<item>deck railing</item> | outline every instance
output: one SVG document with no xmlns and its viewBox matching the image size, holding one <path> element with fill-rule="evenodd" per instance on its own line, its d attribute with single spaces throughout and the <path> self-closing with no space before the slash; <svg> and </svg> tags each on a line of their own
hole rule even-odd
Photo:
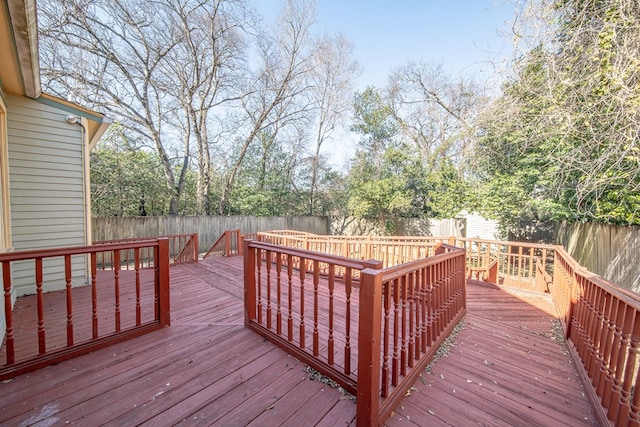
<svg viewBox="0 0 640 427">
<path fill-rule="evenodd" d="M 535 292 L 548 292 L 545 282 L 536 279 L 537 263 L 540 263 L 541 271 L 552 272 L 556 247 L 552 245 L 539 244 L 522 242 L 498 241 L 453 237 L 449 239 L 449 244 L 465 248 L 467 252 L 468 277 L 472 278 L 475 274 L 481 273 L 479 279 L 494 283 L 498 283 L 513 288 Z M 497 274 L 490 269 L 497 269 Z M 492 276 L 496 277 L 496 281 L 492 280 Z"/>
<path fill-rule="evenodd" d="M 540 292 L 547 292 L 546 285 L 541 281 L 536 281 L 536 262 L 540 262 L 544 271 L 552 271 L 555 246 L 549 245 L 535 244 L 449 237 L 366 236 L 323 236 L 299 232 L 272 231 L 257 233 L 259 240 L 275 244 L 343 256 L 347 258 L 362 259 L 374 259 L 382 261 L 384 268 L 401 264 L 433 255 L 435 246 L 443 242 L 453 246 L 465 248 L 467 252 L 467 277 L 529 291 Z"/>
<path fill-rule="evenodd" d="M 639 370 L 640 326 L 640 295 L 627 291 L 581 267 L 562 247 L 556 250 L 556 261 L 550 290 L 565 332 L 565 336 L 572 356 L 582 378 L 588 395 L 597 410 L 600 421 L 604 425 L 611 421 L 617 426 L 640 426 L 640 395 L 637 391 L 640 384 Z"/>
<path fill-rule="evenodd" d="M 169 246 L 169 255 L 171 264 L 184 264 L 198 262 L 199 255 L 198 240 L 198 233 L 187 233 L 155 237 L 132 238 L 93 242 L 94 245 L 108 244 L 113 243 L 122 243 L 142 241 L 159 238 L 164 238 L 168 240 Z M 99 254 L 97 261 L 98 269 L 109 269 L 113 267 L 114 261 L 110 256 L 108 252 Z M 128 269 L 133 266 L 134 254 L 133 250 L 121 251 L 120 258 L 121 267 Z M 141 250 L 139 255 L 142 263 L 146 265 L 150 263 L 153 259 L 153 254 L 150 248 Z"/>
<path fill-rule="evenodd" d="M 227 256 L 242 255 L 243 245 L 243 236 L 238 228 L 237 230 L 227 230 L 219 237 L 205 254 L 202 259 L 204 259 L 215 256 Z"/>
<path fill-rule="evenodd" d="M 133 337 L 170 325 L 169 298 L 169 239 L 151 239 L 80 247 L 18 252 L 0 254 L 3 282 L 6 330 L 0 367 L 0 380 L 84 354 Z M 28 312 L 29 317 L 14 321 L 12 308 L 15 282 L 22 282 L 21 287 L 31 285 L 25 294 L 33 294 L 21 298 L 15 303 L 33 307 Z M 111 260 L 112 270 L 100 270 L 99 258 Z M 123 254 L 133 253 L 131 262 L 123 263 Z M 151 260 L 143 264 L 142 253 L 150 254 Z M 62 312 L 51 307 L 67 307 Z M 25 349 L 23 353 L 17 353 L 16 348 Z"/>
<path fill-rule="evenodd" d="M 518 242 L 490 241 L 453 237 L 444 239 L 433 238 L 434 242 L 445 240 L 454 246 L 466 248 L 466 264 L 467 276 L 489 281 L 508 288 L 540 293 L 550 293 L 564 330 L 568 348 L 581 377 L 586 393 L 591 400 L 601 425 L 632 426 L 640 427 L 640 393 L 636 392 L 640 384 L 640 295 L 624 289 L 590 272 L 578 264 L 562 247 Z M 340 251 L 349 245 L 358 246 L 359 250 L 347 251 L 350 255 L 364 253 L 370 255 L 372 249 L 362 249 L 362 242 L 374 242 L 374 238 L 361 238 L 326 236 L 329 241 L 338 242 L 324 246 L 326 251 Z M 260 233 L 262 239 L 302 247 L 313 247 L 315 241 L 324 237 L 304 234 L 280 236 L 276 233 Z M 404 242 L 408 245 L 415 245 L 415 239 L 402 237 L 389 239 L 394 242 Z M 370 280 L 365 271 L 362 278 L 363 289 L 370 289 L 365 283 Z M 429 246 L 429 237 L 419 242 Z M 375 399 L 370 397 L 371 406 L 375 404 Z M 376 238 L 384 241 L 389 238 Z"/>
<path fill-rule="evenodd" d="M 246 239 L 244 252 L 245 268 L 245 324 L 303 361 L 341 384 L 350 393 L 355 394 L 355 369 L 357 362 L 355 350 L 357 331 L 357 318 L 358 296 L 356 285 L 356 274 L 367 268 L 381 268 L 380 263 L 354 260 L 332 255 L 311 252 Z M 320 310 L 320 298 L 327 300 L 328 310 Z"/>
<path fill-rule="evenodd" d="M 381 270 L 382 262 L 364 261 L 257 241 L 245 241 L 245 324 L 317 370 L 335 380 L 347 391 L 357 395 L 358 425 L 376 425 L 384 420 L 422 371 L 451 330 L 465 313 L 465 251 L 458 248 L 440 246 L 433 251 L 446 252 L 406 264 Z M 320 310 L 321 305 L 329 309 Z"/>
<path fill-rule="evenodd" d="M 402 265 L 379 270 L 363 270 L 362 275 L 362 285 L 360 293 L 358 347 L 359 355 L 357 393 L 357 425 L 382 425 L 415 382 L 443 343 L 466 312 L 465 269 L 465 250 L 444 245 L 436 247 L 436 255 Z"/>
</svg>

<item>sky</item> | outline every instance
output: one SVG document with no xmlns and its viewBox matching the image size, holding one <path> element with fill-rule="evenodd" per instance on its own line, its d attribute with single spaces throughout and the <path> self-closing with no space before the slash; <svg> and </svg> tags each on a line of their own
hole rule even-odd
<svg viewBox="0 0 640 427">
<path fill-rule="evenodd" d="M 510 56 L 510 43 L 509 32 L 514 10 L 513 1 L 502 0 L 317 0 L 317 31 L 332 33 L 342 32 L 354 45 L 354 56 L 364 69 L 356 87 L 361 89 L 368 85 L 383 87 L 392 67 L 404 65 L 409 61 L 442 64 L 447 72 L 454 76 L 460 74 L 471 75 L 481 81 L 492 80 L 494 66 Z M 282 0 L 255 0 L 258 11 L 267 19 L 272 18 L 280 6 Z"/>
</svg>

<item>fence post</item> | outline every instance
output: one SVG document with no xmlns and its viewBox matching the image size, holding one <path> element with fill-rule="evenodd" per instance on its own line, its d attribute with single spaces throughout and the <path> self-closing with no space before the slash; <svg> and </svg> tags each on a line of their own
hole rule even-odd
<svg viewBox="0 0 640 427">
<path fill-rule="evenodd" d="M 359 297 L 358 362 L 358 371 L 356 409 L 356 423 L 357 427 L 368 426 L 378 426 L 380 400 L 380 371 L 382 292 L 382 270 L 366 269 L 361 271 L 361 285 Z"/>
<path fill-rule="evenodd" d="M 250 246 L 251 240 L 247 238 L 244 242 L 244 296 L 245 326 L 249 326 L 250 322 L 256 319 L 256 285 L 255 280 L 256 258 L 256 249 Z"/>
<path fill-rule="evenodd" d="M 443 246 L 442 242 L 438 242 L 434 250 L 434 255 L 437 255 L 445 253 L 445 249 Z"/>
<path fill-rule="evenodd" d="M 159 307 L 158 306 L 159 323 L 162 327 L 170 325 L 170 287 L 169 264 L 169 238 L 158 238 L 158 256 L 157 260 L 158 264 L 158 284 L 157 284 Z"/>
</svg>

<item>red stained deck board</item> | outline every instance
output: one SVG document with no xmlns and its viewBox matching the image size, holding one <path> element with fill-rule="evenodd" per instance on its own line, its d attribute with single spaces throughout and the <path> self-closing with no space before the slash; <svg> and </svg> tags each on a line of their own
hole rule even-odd
<svg viewBox="0 0 640 427">
<path fill-rule="evenodd" d="M 271 424 L 299 425 L 313 423 L 323 426 L 354 425 L 356 404 L 343 398 L 338 390 L 308 379 L 303 364 L 244 327 L 242 256 L 204 260 L 197 264 L 171 267 L 171 327 L 16 378 L 0 386 L 0 424 L 61 423 L 74 420 L 82 424 L 176 424 L 264 425 Z M 446 357 L 439 359 L 432 371 L 416 382 L 414 391 L 401 402 L 386 424 L 441 425 L 511 425 L 515 423 L 596 425 L 563 343 L 551 341 L 552 307 L 548 299 L 521 292 L 508 292 L 496 286 L 469 280 L 465 324 Z M 308 309 L 304 316 L 308 334 L 312 332 L 313 312 Z M 51 300 L 51 313 L 65 313 L 64 308 Z M 344 329 L 344 318 L 336 317 L 335 331 Z M 344 305 L 344 296 L 336 292 L 336 309 Z M 329 301 L 321 290 L 319 299 L 325 308 Z M 313 292 L 312 279 L 305 283 L 306 292 Z M 54 331 L 47 338 L 65 336 Z M 74 298 L 86 298 L 74 289 Z M 320 333 L 326 334 L 326 326 L 320 323 Z M 131 304 L 128 293 L 121 303 Z M 320 346 L 323 352 L 326 344 L 321 337 Z M 275 321 L 275 298 L 271 304 Z M 85 316 L 84 312 L 78 307 L 77 316 Z M 321 322 L 327 317 L 322 311 L 319 316 Z M 113 320 L 105 314 L 105 325 Z M 351 303 L 358 304 L 355 292 Z M 337 337 L 336 348 L 344 341 Z M 313 300 L 306 294 L 307 303 Z"/>
<path fill-rule="evenodd" d="M 389 426 L 413 424 L 420 426 L 427 426 L 456 425 L 460 426 L 469 425 L 499 427 L 513 427 L 513 425 L 492 415 L 490 407 L 478 407 L 470 405 L 460 399 L 448 389 L 445 391 L 438 387 L 431 387 L 427 385 L 421 385 L 426 390 L 419 394 L 414 394 L 405 398 L 386 423 Z M 425 392 L 429 395 L 428 399 L 422 398 Z"/>
<path fill-rule="evenodd" d="M 228 425 L 245 425 L 265 411 L 269 411 L 292 387 L 305 380 L 304 367 L 302 363 L 292 357 L 288 359 L 280 359 L 273 364 L 266 366 L 258 372 L 248 377 L 247 380 L 230 389 L 222 395 L 202 406 L 189 417 L 180 425 L 209 425 L 216 422 Z"/>
<path fill-rule="evenodd" d="M 204 341 L 193 346 L 193 351 L 175 358 L 170 354 L 155 356 L 159 359 L 152 368 L 138 369 L 134 372 L 128 371 L 123 373 L 127 380 L 115 386 L 107 386 L 100 384 L 86 390 L 84 400 L 80 403 L 76 402 L 66 410 L 60 412 L 60 416 L 67 421 L 74 421 L 82 419 L 77 417 L 86 413 L 104 422 L 121 414 L 126 418 L 132 418 L 138 414 L 143 415 L 143 420 L 150 416 L 144 414 L 156 414 L 149 409 L 150 404 L 161 398 L 165 399 L 164 394 L 174 390 L 183 384 L 192 380 L 200 375 L 207 376 L 215 368 L 207 363 L 218 350 Z M 242 346 L 240 342 L 228 344 L 234 350 L 234 354 L 226 354 L 218 356 L 224 361 L 223 357 L 236 357 Z M 82 405 L 81 411 L 74 406 L 78 404 Z M 234 331 L 232 330 L 225 338 L 230 338 Z M 123 425 L 122 419 L 119 425 Z"/>
<path fill-rule="evenodd" d="M 185 414 L 190 414 L 197 410 L 207 403 L 214 401 L 227 391 L 239 386 L 247 379 L 272 366 L 271 363 L 282 359 L 283 355 L 279 351 L 268 346 L 259 344 L 255 347 L 247 347 L 246 351 L 253 357 L 239 357 L 238 351 L 243 351 L 237 346 L 227 353 L 227 359 L 215 365 L 207 364 L 200 360 L 194 362 L 192 372 L 176 374 L 166 377 L 166 384 L 170 384 L 151 396 L 147 396 L 142 405 L 145 409 L 131 408 L 124 408 L 119 412 L 119 416 L 111 420 L 108 424 L 116 426 L 146 422 L 153 424 L 171 424 L 179 422 L 185 418 Z"/>
</svg>

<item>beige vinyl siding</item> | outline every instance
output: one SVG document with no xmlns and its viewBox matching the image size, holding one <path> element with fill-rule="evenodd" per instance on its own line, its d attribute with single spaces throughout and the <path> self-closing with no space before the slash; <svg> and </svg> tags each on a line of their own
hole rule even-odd
<svg viewBox="0 0 640 427">
<path fill-rule="evenodd" d="M 8 176 L 6 158 L 7 131 L 6 114 L 6 98 L 1 86 L 2 86 L 0 81 L 0 251 L 5 251 L 9 245 L 10 241 L 10 232 L 8 229 L 9 220 L 8 215 L 8 205 L 9 205 L 7 181 Z M 0 341 L 4 338 L 6 330 L 5 307 L 4 297 L 0 305 Z M 16 298 L 16 294 L 12 288 L 10 304 L 12 308 Z M 2 293 L 4 296 L 4 291 L 3 286 L 0 286 L 3 290 Z"/>
<path fill-rule="evenodd" d="M 77 124 L 69 124 L 64 120 L 68 113 L 58 108 L 18 96 L 8 95 L 7 100 L 8 104 L 9 176 L 10 185 L 12 246 L 15 251 L 86 245 L 83 149 L 82 128 Z M 17 296 L 33 293 L 35 289 L 33 261 L 14 264 L 12 274 Z M 64 288 L 64 260 L 59 258 L 45 262 L 45 291 Z M 86 257 L 73 257 L 73 285 L 85 284 Z"/>
</svg>

